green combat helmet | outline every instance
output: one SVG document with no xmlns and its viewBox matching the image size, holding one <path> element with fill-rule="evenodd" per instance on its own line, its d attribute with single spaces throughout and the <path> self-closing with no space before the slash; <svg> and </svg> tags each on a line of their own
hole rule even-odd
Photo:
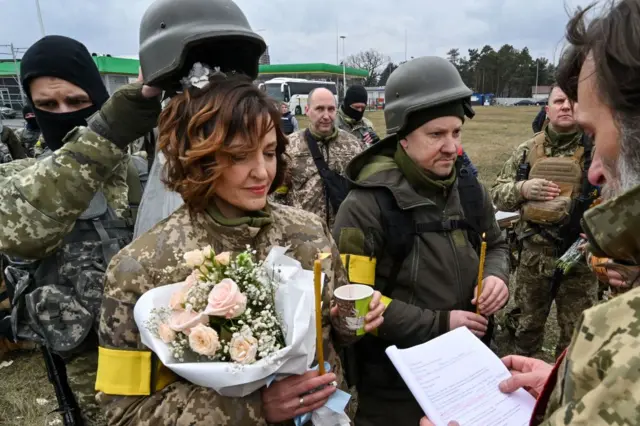
<svg viewBox="0 0 640 426">
<path fill-rule="evenodd" d="M 385 106 L 384 113 L 388 136 L 396 134 L 406 125 L 409 114 L 413 112 L 457 100 L 464 100 L 465 115 L 472 119 L 474 114 L 470 101 L 473 91 L 465 85 L 459 73 L 453 64 L 444 58 L 432 56 L 427 56 L 411 60 L 401 65 L 389 75 L 385 90 Z"/>
<path fill-rule="evenodd" d="M 140 46 L 139 57 L 145 84 L 158 87 L 169 91 L 180 90 L 179 80 L 189 72 L 195 62 L 202 62 L 212 67 L 220 67 L 221 71 L 238 71 L 254 79 L 258 76 L 258 62 L 266 47 L 264 40 L 252 30 L 245 15 L 232 0 L 156 0 L 146 11 L 140 24 Z"/>
</svg>

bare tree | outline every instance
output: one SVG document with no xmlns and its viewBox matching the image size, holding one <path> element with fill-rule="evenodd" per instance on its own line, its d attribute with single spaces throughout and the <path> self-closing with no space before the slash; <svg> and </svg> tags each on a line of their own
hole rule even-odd
<svg viewBox="0 0 640 426">
<path fill-rule="evenodd" d="M 349 56 L 346 60 L 347 66 L 358 68 L 366 70 L 369 74 L 364 83 L 365 86 L 371 86 L 376 85 L 383 67 L 390 61 L 389 57 L 373 49 L 368 49 L 370 50 L 360 52 Z"/>
</svg>

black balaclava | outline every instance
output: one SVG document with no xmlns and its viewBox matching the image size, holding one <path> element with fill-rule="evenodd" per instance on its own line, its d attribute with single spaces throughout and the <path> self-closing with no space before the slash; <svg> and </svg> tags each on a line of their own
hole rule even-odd
<svg viewBox="0 0 640 426">
<path fill-rule="evenodd" d="M 41 110 L 34 105 L 33 109 L 39 126 L 47 146 L 53 151 L 59 149 L 63 144 L 62 140 L 72 129 L 78 126 L 86 126 L 86 120 L 94 113 L 99 110 L 109 97 L 97 67 L 86 47 L 81 43 L 73 39 L 62 36 L 46 36 L 30 47 L 24 55 L 21 62 L 21 81 L 29 100 L 33 104 L 29 85 L 32 80 L 39 77 L 55 77 L 69 82 L 81 88 L 87 93 L 94 105 L 72 113 L 53 113 Z"/>
<path fill-rule="evenodd" d="M 22 110 L 24 119 L 26 123 L 26 127 L 28 130 L 36 132 L 40 130 L 32 107 L 26 103 Z"/>
<path fill-rule="evenodd" d="M 351 109 L 351 105 L 357 103 L 363 103 L 366 105 L 368 101 L 368 95 L 366 90 L 364 86 L 358 85 L 353 85 L 348 88 L 343 103 L 342 109 L 345 114 L 356 121 L 360 121 L 364 115 L 364 111 L 359 111 L 352 108 Z"/>
</svg>

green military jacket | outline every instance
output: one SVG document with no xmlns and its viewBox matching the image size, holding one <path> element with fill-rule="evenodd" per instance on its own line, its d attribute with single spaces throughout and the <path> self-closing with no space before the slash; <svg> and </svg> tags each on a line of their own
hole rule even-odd
<svg viewBox="0 0 640 426">
<path fill-rule="evenodd" d="M 354 187 L 339 209 L 333 232 L 348 270 L 350 281 L 378 286 L 387 281 L 393 260 L 385 247 L 385 240 L 390 237 L 384 234 L 381 209 L 375 197 L 376 191 L 389 190 L 401 209 L 411 211 L 416 222 L 435 222 L 464 218 L 456 181 L 449 187 L 428 187 L 416 188 L 410 184 L 394 159 L 397 143 L 394 137 L 383 140 L 357 157 L 348 165 L 347 174 Z M 399 271 L 393 293 L 384 295 L 389 298 L 384 322 L 378 331 L 378 337 L 386 346 L 393 345 L 404 348 L 423 343 L 449 331 L 449 313 L 453 310 L 474 311 L 472 303 L 478 272 L 479 258 L 467 235 L 466 229 L 446 232 L 430 232 L 415 236 L 412 248 Z M 495 276 L 508 283 L 509 271 L 507 246 L 495 219 L 495 213 L 487 192 L 483 190 L 484 206 L 484 218 L 481 231 L 486 233 L 487 248 L 484 277 Z M 383 383 L 381 370 L 372 365 L 369 371 L 366 367 L 361 375 L 371 380 L 369 387 L 379 387 L 380 394 L 396 392 Z"/>
<path fill-rule="evenodd" d="M 76 128 L 68 137 L 68 142 L 53 155 L 40 161 L 28 159 L 0 165 L 0 227 L 2 234 L 0 241 L 0 252 L 10 255 L 27 258 L 43 258 L 55 250 L 73 227 L 78 216 L 87 209 L 91 200 L 98 190 L 114 188 L 109 200 L 119 206 L 127 205 L 126 188 L 121 186 L 123 182 L 118 171 L 123 169 L 122 164 L 126 153 L 107 140 L 83 128 Z M 124 197 L 120 196 L 121 191 L 115 188 L 124 188 Z M 105 185 L 110 179 L 112 184 Z"/>
<path fill-rule="evenodd" d="M 539 400 L 547 403 L 538 403 L 533 424 L 547 426 L 556 425 L 634 425 L 640 423 L 640 413 L 637 408 L 640 403 L 640 381 L 637 376 L 640 369 L 640 356 L 638 352 L 638 331 L 640 327 L 640 289 L 636 288 L 613 298 L 608 302 L 586 310 L 575 330 L 572 342 L 559 366 L 557 373 L 547 385 L 547 391 Z M 631 265 L 640 265 L 640 185 L 612 201 L 606 202 L 587 211 L 583 220 L 583 226 L 589 238 L 589 250 L 600 256 Z M 635 287 L 640 283 L 631 283 Z"/>
</svg>

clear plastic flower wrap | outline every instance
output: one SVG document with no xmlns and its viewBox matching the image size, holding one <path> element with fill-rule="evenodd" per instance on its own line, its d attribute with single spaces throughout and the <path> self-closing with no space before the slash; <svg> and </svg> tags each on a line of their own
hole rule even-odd
<svg viewBox="0 0 640 426">
<path fill-rule="evenodd" d="M 569 248 L 556 262 L 556 267 L 562 270 L 564 274 L 567 274 L 570 270 L 574 268 L 577 263 L 585 256 L 582 250 L 580 250 L 580 246 L 586 243 L 586 240 L 580 237 L 572 244 Z"/>
</svg>

